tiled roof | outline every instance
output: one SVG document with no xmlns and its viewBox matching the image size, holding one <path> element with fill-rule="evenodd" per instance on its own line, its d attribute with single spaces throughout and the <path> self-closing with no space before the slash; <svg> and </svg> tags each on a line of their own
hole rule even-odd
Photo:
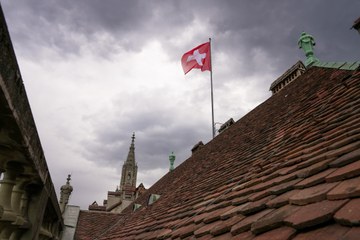
<svg viewBox="0 0 360 240">
<path fill-rule="evenodd" d="M 123 215 L 106 212 L 83 211 L 81 210 L 79 216 L 74 240 L 85 240 L 96 239 L 99 235 L 103 234 L 114 224 L 123 217 Z"/>
<path fill-rule="evenodd" d="M 110 206 L 105 210 L 110 212 L 111 212 L 111 211 L 122 204 L 122 201 L 120 201 L 116 203 L 111 206 Z"/>
<path fill-rule="evenodd" d="M 104 206 L 99 206 L 95 200 L 91 205 L 88 206 L 88 209 L 94 211 L 106 211 L 106 207 Z"/>
<path fill-rule="evenodd" d="M 360 229 L 360 97 L 360 72 L 329 68 L 311 67 L 295 81 L 260 105 L 196 152 L 173 171 L 169 172 L 134 202 L 143 206 L 134 212 L 131 205 L 125 210 L 119 220 L 108 225 L 109 229 L 92 239 L 283 239 L 359 239 Z M 160 198 L 149 207 L 147 203 L 150 194 L 159 194 Z"/>
</svg>

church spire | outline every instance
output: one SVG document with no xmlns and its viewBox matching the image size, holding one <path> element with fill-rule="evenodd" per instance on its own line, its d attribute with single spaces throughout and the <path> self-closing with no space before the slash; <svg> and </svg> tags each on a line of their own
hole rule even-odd
<svg viewBox="0 0 360 240">
<path fill-rule="evenodd" d="M 129 150 L 129 151 L 126 162 L 129 163 L 135 164 L 135 148 L 134 144 L 135 138 L 135 133 L 133 133 L 132 138 L 131 144 Z"/>
<path fill-rule="evenodd" d="M 136 187 L 137 169 L 137 165 L 135 159 L 135 133 L 133 133 L 131 142 L 128 155 L 126 160 L 123 165 L 122 170 L 122 172 L 120 184 L 120 191 L 124 191 L 126 189 L 135 189 Z"/>
</svg>

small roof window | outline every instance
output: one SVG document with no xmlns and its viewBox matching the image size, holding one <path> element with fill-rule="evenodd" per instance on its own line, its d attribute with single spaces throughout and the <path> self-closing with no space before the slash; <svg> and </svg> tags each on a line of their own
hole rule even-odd
<svg viewBox="0 0 360 240">
<path fill-rule="evenodd" d="M 141 208 L 142 205 L 140 204 L 135 203 L 133 206 L 133 211 L 135 211 L 140 208 Z"/>
<path fill-rule="evenodd" d="M 150 205 L 157 201 L 160 197 L 160 195 L 156 194 L 151 194 L 148 201 L 148 205 Z"/>
</svg>

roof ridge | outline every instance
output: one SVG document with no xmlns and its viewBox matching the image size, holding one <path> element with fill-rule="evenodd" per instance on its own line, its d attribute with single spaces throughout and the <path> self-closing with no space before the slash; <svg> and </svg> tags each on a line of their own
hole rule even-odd
<svg viewBox="0 0 360 240">
<path fill-rule="evenodd" d="M 360 66 L 360 61 L 348 62 L 345 61 L 343 62 L 334 61 L 336 62 L 329 61 L 331 62 L 325 62 L 320 61 L 313 63 L 310 67 L 315 66 L 317 67 L 332 68 L 346 70 L 355 70 L 359 68 Z"/>
</svg>

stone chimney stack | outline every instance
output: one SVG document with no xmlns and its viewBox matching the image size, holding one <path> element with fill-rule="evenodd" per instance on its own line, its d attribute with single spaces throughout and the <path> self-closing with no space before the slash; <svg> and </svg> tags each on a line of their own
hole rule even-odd
<svg viewBox="0 0 360 240">
<path fill-rule="evenodd" d="M 69 198 L 73 190 L 73 188 L 70 184 L 71 176 L 69 173 L 66 184 L 61 187 L 60 190 L 61 190 L 60 195 L 60 201 L 59 201 L 61 213 L 64 213 L 67 203 L 68 205 Z"/>
</svg>

